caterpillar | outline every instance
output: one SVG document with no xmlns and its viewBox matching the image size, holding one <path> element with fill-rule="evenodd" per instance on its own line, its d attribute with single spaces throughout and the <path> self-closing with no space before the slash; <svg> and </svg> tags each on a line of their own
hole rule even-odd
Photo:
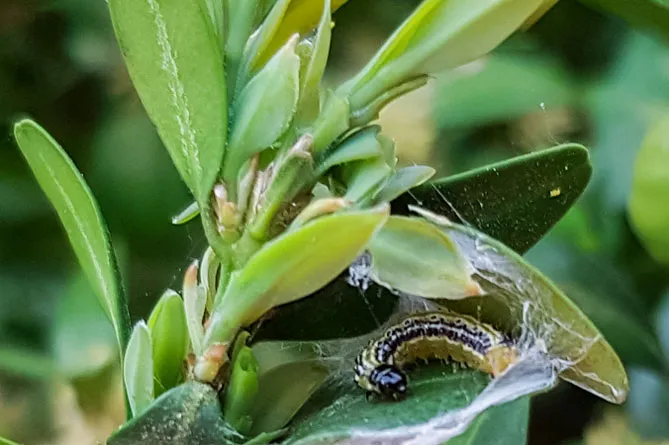
<svg viewBox="0 0 669 445">
<path fill-rule="evenodd" d="M 402 369 L 420 359 L 449 359 L 483 371 L 496 377 L 518 360 L 518 352 L 511 338 L 490 326 L 472 317 L 448 312 L 429 312 L 407 317 L 399 323 L 390 327 L 378 338 L 372 341 L 356 356 L 354 370 L 356 383 L 369 394 L 378 393 L 382 398 L 398 400 L 404 397 L 407 391 L 407 378 Z"/>
</svg>

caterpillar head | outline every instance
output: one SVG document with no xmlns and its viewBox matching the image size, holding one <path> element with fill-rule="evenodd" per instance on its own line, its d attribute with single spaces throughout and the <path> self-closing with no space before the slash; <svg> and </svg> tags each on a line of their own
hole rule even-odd
<svg viewBox="0 0 669 445">
<path fill-rule="evenodd" d="M 357 384 L 362 388 L 369 392 L 377 393 L 383 398 L 397 400 L 401 399 L 406 395 L 407 389 L 407 379 L 404 373 L 394 366 L 386 364 L 382 364 L 366 372 L 356 372 L 355 379 Z"/>
</svg>

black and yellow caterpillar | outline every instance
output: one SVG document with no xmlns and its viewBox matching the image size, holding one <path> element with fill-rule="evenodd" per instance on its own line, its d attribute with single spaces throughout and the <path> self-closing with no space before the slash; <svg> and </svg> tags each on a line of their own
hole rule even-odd
<svg viewBox="0 0 669 445">
<path fill-rule="evenodd" d="M 470 316 L 456 314 L 448 312 L 428 312 L 407 317 L 399 323 L 388 328 L 380 338 L 372 341 L 355 357 L 355 382 L 368 393 L 376 393 L 384 398 L 401 399 L 407 391 L 407 378 L 402 370 L 408 365 L 419 359 L 447 359 L 464 364 L 495 376 L 500 374 L 518 359 L 518 351 L 510 337 Z"/>
</svg>

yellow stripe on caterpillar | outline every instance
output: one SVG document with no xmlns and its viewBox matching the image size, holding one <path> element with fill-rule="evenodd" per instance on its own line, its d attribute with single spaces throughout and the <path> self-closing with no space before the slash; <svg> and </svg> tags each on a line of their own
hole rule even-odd
<svg viewBox="0 0 669 445">
<path fill-rule="evenodd" d="M 407 388 L 407 377 L 402 371 L 406 366 L 420 359 L 447 359 L 464 364 L 492 375 L 497 376 L 518 360 L 518 352 L 511 338 L 473 317 L 446 312 L 428 312 L 407 317 L 399 323 L 390 327 L 377 339 L 372 341 L 357 356 L 355 362 L 355 382 L 369 393 L 376 393 L 386 398 L 399 399 L 405 395 Z"/>
</svg>

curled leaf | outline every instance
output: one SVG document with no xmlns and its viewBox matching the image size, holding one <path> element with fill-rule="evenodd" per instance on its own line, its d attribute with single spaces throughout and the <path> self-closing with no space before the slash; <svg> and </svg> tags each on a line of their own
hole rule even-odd
<svg viewBox="0 0 669 445">
<path fill-rule="evenodd" d="M 563 293 L 547 278 L 507 246 L 471 228 L 451 223 L 440 225 L 445 234 L 456 243 L 460 250 L 473 266 L 478 280 L 486 295 L 459 300 L 439 300 L 439 304 L 459 312 L 476 316 L 483 320 L 505 328 L 508 332 L 521 331 L 534 342 L 545 345 L 546 351 L 555 359 L 562 378 L 612 403 L 622 403 L 626 399 L 629 388 L 627 375 L 618 356 L 594 325 L 568 297 Z M 423 211 L 424 216 L 430 216 Z"/>
<path fill-rule="evenodd" d="M 458 299 L 483 294 L 482 290 L 473 277 L 474 269 L 455 243 L 436 226 L 424 220 L 406 217 L 392 216 L 380 231 L 375 236 L 369 246 L 369 251 L 372 257 L 371 275 L 374 281 L 391 289 L 398 290 L 411 295 L 439 299 Z"/>
</svg>

